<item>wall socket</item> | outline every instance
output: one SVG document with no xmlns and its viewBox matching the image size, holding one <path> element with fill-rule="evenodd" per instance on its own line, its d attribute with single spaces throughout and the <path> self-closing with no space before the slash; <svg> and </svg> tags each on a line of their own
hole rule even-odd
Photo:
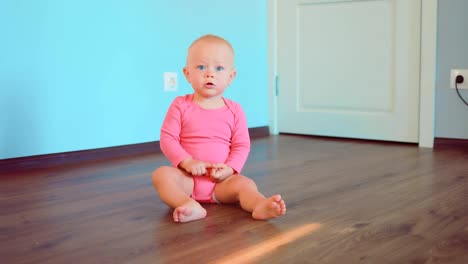
<svg viewBox="0 0 468 264">
<path fill-rule="evenodd" d="M 453 69 L 451 70 L 450 81 L 450 88 L 455 89 L 455 80 L 458 75 L 462 75 L 464 78 L 464 82 L 462 83 L 458 83 L 457 86 L 458 89 L 468 89 L 468 69 Z"/>
<path fill-rule="evenodd" d="M 164 80 L 164 91 L 167 92 L 177 91 L 178 87 L 177 80 L 177 73 L 173 72 L 164 72 L 163 76 Z"/>
</svg>

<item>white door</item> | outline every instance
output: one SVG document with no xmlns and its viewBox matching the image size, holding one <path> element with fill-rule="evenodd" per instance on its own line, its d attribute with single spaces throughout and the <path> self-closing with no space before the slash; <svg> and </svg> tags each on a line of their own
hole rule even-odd
<svg viewBox="0 0 468 264">
<path fill-rule="evenodd" d="M 289 133 L 367 139 L 407 142 L 418 142 L 419 112 L 420 42 L 421 0 L 277 0 L 277 62 L 278 84 L 278 132 Z"/>
</svg>

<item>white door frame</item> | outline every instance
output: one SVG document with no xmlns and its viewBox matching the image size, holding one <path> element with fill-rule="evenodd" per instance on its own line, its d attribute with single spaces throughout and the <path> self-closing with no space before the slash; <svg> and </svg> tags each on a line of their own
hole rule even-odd
<svg viewBox="0 0 468 264">
<path fill-rule="evenodd" d="M 434 142 L 435 114 L 436 51 L 437 35 L 437 4 L 438 0 L 421 0 L 421 50 L 420 89 L 419 112 L 419 147 L 424 147 L 433 148 Z M 285 0 L 267 0 L 268 24 L 268 41 L 269 45 L 268 49 L 269 103 L 269 126 L 271 134 L 278 134 L 277 95 L 276 97 L 277 81 L 276 77 L 277 75 L 277 1 L 287 1 Z"/>
</svg>

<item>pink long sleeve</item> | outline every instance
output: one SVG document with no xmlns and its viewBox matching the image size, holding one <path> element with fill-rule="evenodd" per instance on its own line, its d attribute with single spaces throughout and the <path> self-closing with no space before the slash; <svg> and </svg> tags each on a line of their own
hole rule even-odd
<svg viewBox="0 0 468 264">
<path fill-rule="evenodd" d="M 192 156 L 184 150 L 181 145 L 181 140 L 180 136 L 181 132 L 181 120 L 182 114 L 184 110 L 184 106 L 181 101 L 179 96 L 177 97 L 170 106 L 168 110 L 161 129 L 160 140 L 160 146 L 162 151 L 172 164 L 176 167 L 185 159 Z"/>
<path fill-rule="evenodd" d="M 240 105 L 235 104 L 231 107 L 236 116 L 234 126 L 232 133 L 230 154 L 225 163 L 232 168 L 238 173 L 240 173 L 248 157 L 250 150 L 250 140 L 246 118 L 245 114 L 240 106 Z"/>
<path fill-rule="evenodd" d="M 187 158 L 191 157 L 198 160 L 215 163 L 224 163 L 233 168 L 236 172 L 240 172 L 246 162 L 250 149 L 250 142 L 245 114 L 239 104 L 225 98 L 226 107 L 218 109 L 204 109 L 192 102 L 193 95 L 178 96 L 173 102 L 169 108 L 162 126 L 161 131 L 160 145 L 163 152 L 174 166 L 178 166 L 180 162 Z"/>
</svg>

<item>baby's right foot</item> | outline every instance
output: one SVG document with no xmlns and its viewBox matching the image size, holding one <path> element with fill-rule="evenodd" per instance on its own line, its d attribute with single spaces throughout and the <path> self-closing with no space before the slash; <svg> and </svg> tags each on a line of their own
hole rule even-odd
<svg viewBox="0 0 468 264">
<path fill-rule="evenodd" d="M 176 208 L 173 213 L 173 218 L 175 222 L 187 222 L 197 220 L 206 217 L 207 212 L 206 211 L 198 202 L 194 201 L 191 201 Z"/>
<path fill-rule="evenodd" d="M 280 195 L 273 195 L 272 197 L 266 198 L 255 207 L 252 213 L 252 217 L 255 219 L 261 220 L 265 220 L 277 217 L 285 214 L 286 212 L 286 206 L 284 201 L 281 197 Z"/>
</svg>

